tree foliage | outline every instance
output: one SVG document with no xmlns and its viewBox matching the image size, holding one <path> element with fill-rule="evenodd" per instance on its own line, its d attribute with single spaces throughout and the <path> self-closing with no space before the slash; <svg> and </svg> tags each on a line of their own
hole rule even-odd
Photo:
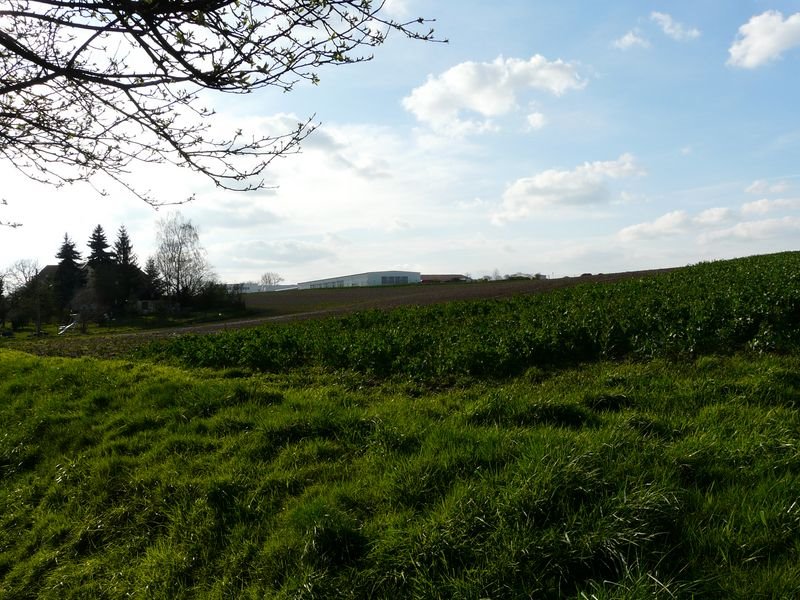
<svg viewBox="0 0 800 600">
<path fill-rule="evenodd" d="M 137 258 L 133 251 L 133 246 L 126 228 L 124 225 L 119 228 L 113 251 L 115 263 L 120 266 L 137 266 Z"/>
<path fill-rule="evenodd" d="M 164 292 L 164 285 L 162 280 L 154 257 L 151 257 L 146 260 L 144 271 L 143 299 L 152 300 L 160 298 Z"/>
<path fill-rule="evenodd" d="M 55 297 L 58 308 L 63 309 L 69 306 L 71 300 L 76 291 L 83 285 L 85 279 L 81 263 L 81 254 L 77 250 L 73 241 L 65 234 L 63 242 L 56 256 L 59 261 L 54 277 Z"/>
<path fill-rule="evenodd" d="M 93 231 L 87 245 L 91 251 L 86 263 L 95 268 L 99 265 L 110 264 L 113 259 L 113 254 L 107 250 L 110 246 L 102 226 L 98 224 Z"/>
<path fill-rule="evenodd" d="M 125 309 L 129 301 L 143 291 L 144 284 L 143 275 L 137 264 L 137 258 L 133 251 L 133 246 L 125 226 L 120 226 L 113 247 L 113 263 L 110 269 L 113 280 L 113 303 L 114 313 Z"/>
<path fill-rule="evenodd" d="M 131 166 L 138 163 L 168 163 L 196 170 L 227 189 L 248 190 L 264 186 L 259 176 L 273 158 L 296 150 L 300 141 L 313 129 L 310 120 L 299 124 L 292 130 L 270 135 L 253 135 L 238 131 L 227 137 L 216 137 L 211 130 L 210 111 L 197 104 L 201 91 L 241 94 L 271 86 L 288 92 L 299 80 L 318 81 L 317 71 L 324 65 L 350 63 L 370 59 L 361 50 L 382 44 L 391 30 L 422 41 L 434 39 L 423 18 L 403 23 L 384 17 L 384 3 L 359 0 L 5 0 L 0 7 L 0 154 L 24 174 L 38 181 L 60 184 L 89 179 L 102 172 L 146 201 L 157 205 L 157 199 L 128 180 Z"/>
</svg>

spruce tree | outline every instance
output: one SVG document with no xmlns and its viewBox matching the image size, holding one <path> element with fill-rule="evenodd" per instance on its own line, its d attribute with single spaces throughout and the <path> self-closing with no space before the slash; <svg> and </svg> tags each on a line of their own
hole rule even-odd
<svg viewBox="0 0 800 600">
<path fill-rule="evenodd" d="M 124 225 L 119 228 L 117 235 L 117 238 L 114 244 L 114 259 L 116 264 L 122 266 L 137 266 L 137 259 L 133 251 L 132 244 L 126 229 Z"/>
<path fill-rule="evenodd" d="M 90 254 L 87 260 L 87 264 L 92 267 L 102 264 L 108 264 L 112 262 L 113 257 L 112 253 L 108 252 L 109 244 L 102 226 L 98 224 L 93 231 L 88 243 L 90 250 Z"/>
<path fill-rule="evenodd" d="M 124 310 L 126 303 L 134 296 L 140 294 L 144 285 L 141 272 L 137 265 L 137 259 L 134 253 L 131 241 L 124 225 L 119 228 L 114 246 L 114 307 L 118 310 Z"/>
<path fill-rule="evenodd" d="M 148 299 L 158 299 L 164 294 L 164 285 L 154 258 L 151 257 L 147 259 L 144 272 L 145 276 L 145 283 L 144 296 Z"/>
<path fill-rule="evenodd" d="M 110 245 L 102 226 L 98 224 L 93 231 L 88 242 L 90 253 L 86 263 L 90 268 L 90 285 L 95 294 L 94 301 L 96 311 L 98 315 L 108 312 L 115 303 L 116 296 L 117 278 L 116 268 L 113 261 L 114 256 L 108 249 Z"/>
<path fill-rule="evenodd" d="M 84 284 L 85 278 L 81 263 L 81 254 L 75 249 L 75 244 L 66 233 L 63 242 L 56 256 L 60 260 L 54 277 L 55 299 L 59 309 L 67 308 L 75 292 Z"/>
</svg>

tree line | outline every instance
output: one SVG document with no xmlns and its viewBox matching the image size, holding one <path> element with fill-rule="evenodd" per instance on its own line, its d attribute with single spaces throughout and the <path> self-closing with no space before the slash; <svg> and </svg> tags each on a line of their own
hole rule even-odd
<svg viewBox="0 0 800 600">
<path fill-rule="evenodd" d="M 140 265 L 129 234 L 124 225 L 119 227 L 114 242 L 110 243 L 103 226 L 97 224 L 87 242 L 88 254 L 85 261 L 75 242 L 66 233 L 55 255 L 57 264 L 41 268 L 36 260 L 20 259 L 0 274 L 0 329 L 5 329 L 7 321 L 13 331 L 34 322 L 38 334 L 43 323 L 76 319 L 84 326 L 91 321 L 100 323 L 112 319 L 152 312 L 172 312 L 195 309 L 220 308 L 240 304 L 242 300 L 217 281 L 200 243 L 197 227 L 176 212 L 159 221 L 156 253 Z"/>
</svg>

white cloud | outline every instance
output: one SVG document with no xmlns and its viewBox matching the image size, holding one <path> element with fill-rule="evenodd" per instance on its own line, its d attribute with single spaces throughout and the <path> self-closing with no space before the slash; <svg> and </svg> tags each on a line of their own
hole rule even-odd
<svg viewBox="0 0 800 600">
<path fill-rule="evenodd" d="M 800 217 L 788 217 L 742 222 L 728 228 L 712 232 L 701 237 L 700 241 L 703 243 L 729 239 L 745 241 L 764 240 L 776 238 L 786 235 L 800 233 Z"/>
<path fill-rule="evenodd" d="M 561 60 L 549 61 L 541 55 L 535 55 L 528 60 L 498 57 L 495 61 L 479 63 L 470 61 L 458 64 L 437 76 L 429 76 L 426 83 L 414 89 L 402 102 L 405 109 L 414 114 L 417 119 L 441 133 L 460 135 L 490 131 L 497 128 L 491 119 L 509 113 L 517 107 L 517 94 L 526 89 L 545 91 L 557 96 L 585 87 L 585 81 L 579 77 L 576 66 Z M 462 118 L 462 112 L 474 113 L 478 118 Z"/>
<path fill-rule="evenodd" d="M 726 207 L 718 207 L 705 210 L 693 216 L 680 209 L 663 215 L 653 221 L 641 223 L 624 228 L 617 233 L 617 239 L 624 242 L 629 242 L 689 234 L 697 234 L 696 241 L 702 245 L 722 240 L 749 241 L 775 239 L 792 234 L 796 230 L 800 228 L 800 217 L 787 216 L 779 218 L 740 222 L 720 229 L 726 222 L 730 223 L 738 212 Z M 745 215 L 762 214 L 778 208 L 800 208 L 800 198 L 791 200 L 761 200 L 746 204 L 742 208 L 741 213 Z"/>
<path fill-rule="evenodd" d="M 606 184 L 608 180 L 619 179 L 641 174 L 643 170 L 637 165 L 634 155 L 624 154 L 614 161 L 587 162 L 570 171 L 546 170 L 531 177 L 518 179 L 508 187 L 504 193 L 500 210 L 492 215 L 492 223 L 499 224 L 527 217 L 532 211 L 556 207 L 562 208 L 607 203 L 611 194 Z"/>
<path fill-rule="evenodd" d="M 777 59 L 786 51 L 800 45 L 800 13 L 795 13 L 784 20 L 783 14 L 774 9 L 752 17 L 748 22 L 740 27 L 737 38 L 729 49 L 729 57 L 727 64 L 738 67 L 752 69 Z"/>
<path fill-rule="evenodd" d="M 546 118 L 542 113 L 538 112 L 534 112 L 527 116 L 527 120 L 528 126 L 530 130 L 539 130 L 543 128 L 546 124 Z"/>
<path fill-rule="evenodd" d="M 688 27 L 674 20 L 670 14 L 658 12 L 652 12 L 650 16 L 651 20 L 658 24 L 666 35 L 677 41 L 685 41 L 698 38 L 701 34 L 699 29 L 692 27 Z"/>
<path fill-rule="evenodd" d="M 761 195 L 772 194 L 780 194 L 786 192 L 790 188 L 790 184 L 786 181 L 779 181 L 774 183 L 770 183 L 765 180 L 756 180 L 744 190 L 748 193 Z"/>
<path fill-rule="evenodd" d="M 702 226 L 708 226 L 720 224 L 728 220 L 732 217 L 733 211 L 729 208 L 721 207 L 707 209 L 696 216 L 692 220 L 694 223 Z"/>
<path fill-rule="evenodd" d="M 742 213 L 746 215 L 763 214 L 779 209 L 795 209 L 800 208 L 800 198 L 794 199 L 774 199 L 776 200 L 762 199 L 747 203 L 742 206 Z"/>
<path fill-rule="evenodd" d="M 613 42 L 613 46 L 618 49 L 625 50 L 636 47 L 646 48 L 650 47 L 650 42 L 640 34 L 638 30 L 635 29 L 628 32 L 623 36 Z"/>
<path fill-rule="evenodd" d="M 685 211 L 679 210 L 665 214 L 651 222 L 641 223 L 624 228 L 618 234 L 618 238 L 623 241 L 634 241 L 644 239 L 651 239 L 684 233 L 687 227 L 690 223 L 690 219 L 688 215 Z"/>
<path fill-rule="evenodd" d="M 397 18 L 404 18 L 408 16 L 410 11 L 409 8 L 409 0 L 386 0 L 383 5 L 383 9 L 390 17 Z"/>
</svg>

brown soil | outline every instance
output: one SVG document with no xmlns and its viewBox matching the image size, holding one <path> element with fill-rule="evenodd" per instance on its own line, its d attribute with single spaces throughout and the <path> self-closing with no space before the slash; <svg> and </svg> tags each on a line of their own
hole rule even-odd
<svg viewBox="0 0 800 600">
<path fill-rule="evenodd" d="M 254 326 L 268 322 L 279 322 L 315 318 L 369 309 L 388 309 L 402 306 L 425 305 L 454 301 L 505 298 L 521 295 L 544 293 L 585 283 L 607 283 L 650 276 L 671 271 L 675 269 L 658 269 L 652 270 L 590 275 L 541 280 L 502 281 L 359 288 L 346 288 L 315 290 L 293 290 L 281 292 L 269 292 L 244 295 L 246 308 L 264 312 L 264 316 L 249 319 L 182 328 L 170 332 L 211 332 L 219 330 Z"/>
<path fill-rule="evenodd" d="M 267 323 L 319 318 L 369 309 L 389 309 L 402 306 L 427 305 L 452 301 L 506 298 L 521 295 L 544 293 L 585 283 L 607 283 L 665 273 L 675 269 L 652 270 L 592 275 L 542 280 L 500 281 L 467 283 L 411 285 L 405 286 L 311 290 L 295 290 L 244 295 L 246 308 L 261 312 L 260 316 L 217 323 L 98 336 L 48 338 L 37 340 L 16 341 L 8 347 L 35 354 L 65 356 L 96 356 L 109 358 L 124 355 L 131 349 L 145 344 L 154 339 L 186 334 L 208 333 L 259 326 Z"/>
</svg>

